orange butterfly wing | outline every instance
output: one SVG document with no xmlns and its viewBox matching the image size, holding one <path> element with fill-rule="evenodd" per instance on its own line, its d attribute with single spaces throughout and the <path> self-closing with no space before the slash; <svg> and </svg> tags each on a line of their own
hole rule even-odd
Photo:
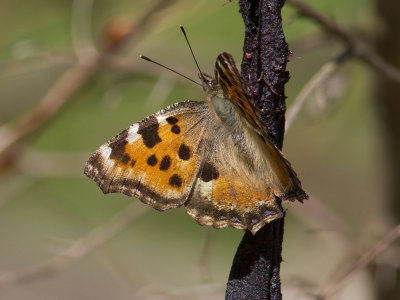
<svg viewBox="0 0 400 300">
<path fill-rule="evenodd" d="M 135 197 L 159 210 L 164 210 L 182 205 L 188 198 L 199 167 L 203 149 L 200 143 L 204 128 L 201 123 L 205 121 L 207 106 L 204 102 L 186 101 L 168 107 L 131 126 L 103 145 L 91 156 L 85 167 L 85 174 L 91 178 L 97 183 L 104 193 L 118 192 Z"/>
<path fill-rule="evenodd" d="M 242 229 L 248 228 L 255 233 L 265 223 L 282 216 L 282 211 L 271 192 L 264 182 L 259 183 L 257 178 L 244 176 L 242 170 L 232 162 L 235 158 L 229 156 L 234 152 L 226 151 L 226 142 L 220 139 L 223 130 L 219 124 L 211 117 L 206 102 L 187 101 L 172 105 L 131 126 L 103 145 L 90 157 L 85 168 L 85 174 L 94 180 L 105 193 L 118 192 L 135 197 L 159 210 L 178 207 L 184 204 L 188 213 L 202 225 L 209 225 L 219 228 L 229 226 Z"/>
</svg>

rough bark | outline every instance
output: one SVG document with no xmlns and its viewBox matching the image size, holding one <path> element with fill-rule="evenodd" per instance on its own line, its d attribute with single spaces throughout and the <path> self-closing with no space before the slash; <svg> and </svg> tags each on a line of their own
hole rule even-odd
<svg viewBox="0 0 400 300">
<path fill-rule="evenodd" d="M 286 70 L 289 53 L 282 27 L 281 10 L 285 0 L 239 0 L 240 9 L 245 25 L 245 31 L 244 52 L 241 69 L 242 76 L 249 81 L 254 95 L 255 103 L 262 113 L 263 121 L 267 126 L 270 139 L 278 148 L 282 148 L 284 132 L 284 113 L 286 108 L 285 101 L 284 87 L 290 76 Z M 250 232 L 246 231 L 235 256 L 230 273 L 226 291 L 226 299 L 281 299 L 280 269 L 284 222 L 283 218 L 266 225 L 253 236 Z"/>
</svg>

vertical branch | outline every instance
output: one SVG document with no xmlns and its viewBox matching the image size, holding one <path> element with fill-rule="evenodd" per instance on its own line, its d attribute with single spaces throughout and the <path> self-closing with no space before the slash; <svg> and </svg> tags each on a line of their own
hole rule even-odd
<svg viewBox="0 0 400 300">
<path fill-rule="evenodd" d="M 286 108 L 285 101 L 284 86 L 289 78 L 289 74 L 286 70 L 286 64 L 288 60 L 289 52 L 282 29 L 281 10 L 285 0 L 239 0 L 240 9 L 245 25 L 245 32 L 244 53 L 241 70 L 243 77 L 249 80 L 253 92 L 256 105 L 262 114 L 263 121 L 267 126 L 270 139 L 278 148 L 282 148 L 284 132 L 284 113 Z M 250 232 L 246 231 L 235 256 L 227 284 L 226 299 L 281 299 L 280 274 L 280 267 L 284 222 L 283 218 L 267 224 L 253 236 Z"/>
<path fill-rule="evenodd" d="M 240 0 L 240 11 L 244 19 L 245 27 L 244 55 L 241 67 L 242 76 L 250 81 L 251 87 L 255 92 L 254 99 L 257 106 L 262 111 L 263 121 L 267 126 L 271 140 L 278 148 L 282 148 L 284 132 L 284 112 L 286 108 L 285 102 L 284 87 L 289 78 L 289 74 L 286 70 L 286 64 L 288 59 L 289 53 L 288 47 L 286 43 L 281 24 L 281 10 L 284 0 L 259 0 L 255 1 L 249 0 Z"/>
</svg>

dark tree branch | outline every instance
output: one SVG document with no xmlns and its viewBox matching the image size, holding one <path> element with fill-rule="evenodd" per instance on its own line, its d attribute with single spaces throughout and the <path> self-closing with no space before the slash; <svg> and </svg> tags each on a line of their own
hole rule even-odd
<svg viewBox="0 0 400 300">
<path fill-rule="evenodd" d="M 270 136 L 273 142 L 278 148 L 282 147 L 284 132 L 284 112 L 286 108 L 285 102 L 284 87 L 289 78 L 289 74 L 286 70 L 286 64 L 288 60 L 289 52 L 285 39 L 281 23 L 281 7 L 285 0 L 261 0 L 253 1 L 249 0 L 245 1 L 240 0 L 240 11 L 244 19 L 245 27 L 244 55 L 241 67 L 242 76 L 250 81 L 252 88 L 255 92 L 254 98 L 257 106 L 262 112 L 264 122 L 268 127 Z M 279 109 L 281 113 L 270 113 Z M 259 80 L 262 74 L 262 81 Z"/>
<path fill-rule="evenodd" d="M 286 64 L 288 60 L 289 52 L 282 29 L 281 10 L 285 0 L 239 0 L 240 9 L 245 25 L 245 31 L 244 54 L 241 68 L 242 76 L 249 81 L 254 92 L 255 103 L 262 113 L 263 121 L 267 126 L 271 141 L 278 147 L 282 148 L 284 132 L 284 113 L 286 108 L 285 101 L 284 86 L 289 78 L 289 74 L 286 70 Z M 226 292 L 226 299 L 281 299 L 280 274 L 280 268 L 284 221 L 284 217 L 266 225 L 254 236 L 247 230 L 239 246 L 232 265 Z"/>
</svg>

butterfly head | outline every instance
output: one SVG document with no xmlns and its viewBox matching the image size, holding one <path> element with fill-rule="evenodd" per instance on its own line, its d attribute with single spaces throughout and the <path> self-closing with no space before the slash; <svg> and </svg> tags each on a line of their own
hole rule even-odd
<svg viewBox="0 0 400 300">
<path fill-rule="evenodd" d="M 209 75 L 205 73 L 199 73 L 199 78 L 201 79 L 202 83 L 203 89 L 206 93 L 214 91 L 217 91 L 219 88 L 217 80 L 210 75 Z"/>
</svg>

